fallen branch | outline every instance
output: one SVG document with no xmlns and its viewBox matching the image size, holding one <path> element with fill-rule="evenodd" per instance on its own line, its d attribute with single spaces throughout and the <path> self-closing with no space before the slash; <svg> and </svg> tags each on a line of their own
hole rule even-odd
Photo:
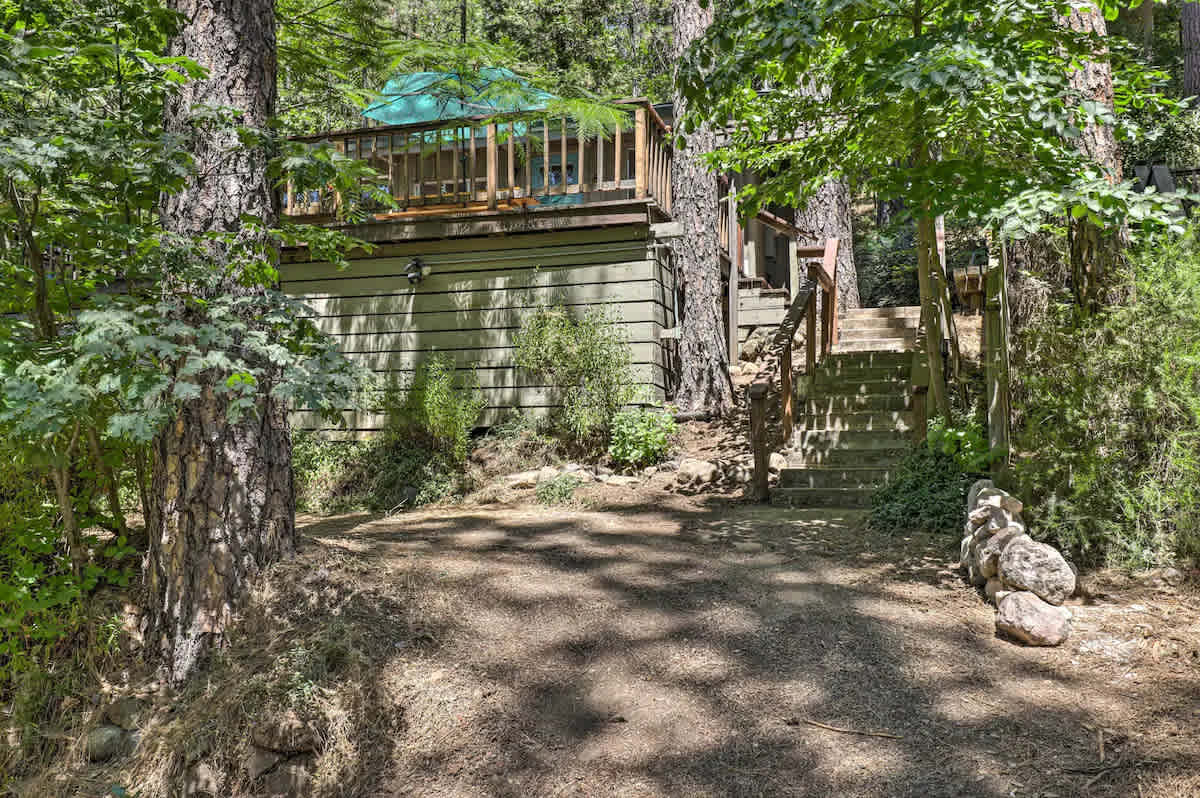
<svg viewBox="0 0 1200 798">
<path fill-rule="evenodd" d="M 901 735 L 885 732 L 880 732 L 868 731 L 845 728 L 834 726 L 806 718 L 789 718 L 784 722 L 790 726 L 795 726 L 803 723 L 830 731 L 846 734 L 892 739 L 904 739 Z"/>
</svg>

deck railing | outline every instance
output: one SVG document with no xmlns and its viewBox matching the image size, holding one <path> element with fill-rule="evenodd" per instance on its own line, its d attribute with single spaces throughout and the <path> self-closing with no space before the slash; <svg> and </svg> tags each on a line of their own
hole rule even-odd
<svg viewBox="0 0 1200 798">
<path fill-rule="evenodd" d="M 581 135 L 573 121 L 561 118 L 482 124 L 482 119 L 468 119 L 448 126 L 445 122 L 365 128 L 294 139 L 314 143 L 328 140 L 344 155 L 369 163 L 381 177 L 372 185 L 364 185 L 361 202 L 380 219 L 408 215 L 518 207 L 544 203 L 576 204 L 619 192 L 637 199 L 653 198 L 668 214 L 671 208 L 671 131 L 647 100 L 622 101 L 632 110 L 630 122 L 604 137 Z M 297 192 L 289 185 L 280 201 L 283 214 L 292 217 L 335 216 L 344 199 L 332 189 Z M 388 192 L 393 205 L 371 200 L 372 188 Z"/>
<path fill-rule="evenodd" d="M 750 441 L 754 464 L 752 487 L 754 500 L 764 501 L 769 498 L 769 452 L 767 426 L 767 398 L 777 376 L 779 380 L 780 417 L 782 438 L 785 443 L 791 441 L 795 428 L 793 354 L 795 338 L 802 321 L 807 322 L 803 345 L 805 353 L 805 375 L 808 381 L 806 396 L 811 399 L 814 395 L 816 365 L 830 354 L 837 339 L 837 267 L 838 239 L 829 239 L 823 248 L 797 247 L 797 259 L 821 259 L 809 266 L 807 278 L 797 279 L 791 305 L 779 326 L 767 351 L 764 363 L 747 389 L 750 409 Z M 818 340 L 818 291 L 822 296 L 820 336 Z"/>
</svg>

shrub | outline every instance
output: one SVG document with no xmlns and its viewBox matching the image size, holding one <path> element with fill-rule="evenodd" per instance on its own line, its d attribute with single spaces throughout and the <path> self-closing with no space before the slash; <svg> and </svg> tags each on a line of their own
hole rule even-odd
<svg viewBox="0 0 1200 798">
<path fill-rule="evenodd" d="M 873 528 L 882 532 L 900 534 L 921 531 L 935 533 L 959 533 L 965 520 L 966 493 L 973 478 L 960 469 L 953 455 L 921 445 L 906 455 L 896 467 L 892 480 L 873 494 L 869 523 Z"/>
<path fill-rule="evenodd" d="M 470 435 L 486 403 L 480 391 L 476 377 L 465 378 L 458 373 L 452 360 L 444 355 L 435 354 L 425 361 L 415 375 L 412 385 L 405 391 L 393 382 L 384 389 L 384 405 L 388 415 L 387 435 L 392 438 L 422 439 L 428 448 L 444 452 L 459 463 L 465 462 L 469 449 Z"/>
<path fill-rule="evenodd" d="M 579 477 L 565 472 L 551 479 L 539 482 L 535 490 L 535 498 L 542 505 L 559 505 L 567 503 L 573 498 L 574 492 L 582 482 Z"/>
<path fill-rule="evenodd" d="M 546 381 L 561 393 L 563 408 L 554 420 L 561 431 L 576 444 L 587 445 L 606 442 L 616 413 L 635 398 L 630 352 L 625 338 L 605 312 L 590 311 L 576 318 L 563 307 L 541 308 L 526 320 L 517 336 L 516 360 L 519 366 Z"/>
<path fill-rule="evenodd" d="M 930 420 L 927 431 L 927 444 L 930 449 L 952 457 L 957 467 L 965 473 L 974 473 L 982 475 L 996 460 L 1002 458 L 1004 453 L 991 451 L 983 426 L 973 419 L 957 426 L 948 426 L 942 417 Z"/>
<path fill-rule="evenodd" d="M 1130 300 L 1085 316 L 1065 301 L 1052 305 L 1049 315 L 1025 329 L 1015 350 L 1014 408 L 1020 411 L 1014 437 L 1014 473 L 1020 495 L 1037 510 L 1030 514 L 1031 526 L 1039 536 L 1055 541 L 1081 561 L 1142 568 L 1178 559 L 1200 559 L 1200 248 L 1194 231 L 1174 241 L 1159 237 L 1131 255 L 1129 285 L 1117 287 Z"/>
<path fill-rule="evenodd" d="M 648 466 L 662 461 L 669 451 L 671 440 L 678 430 L 673 416 L 665 410 L 649 408 L 635 408 L 618 412 L 613 419 L 609 454 L 616 463 L 633 467 Z"/>
</svg>

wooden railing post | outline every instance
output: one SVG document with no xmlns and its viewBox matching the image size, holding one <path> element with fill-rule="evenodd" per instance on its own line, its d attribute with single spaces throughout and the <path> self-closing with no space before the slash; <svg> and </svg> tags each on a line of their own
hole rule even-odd
<svg viewBox="0 0 1200 798">
<path fill-rule="evenodd" d="M 826 241 L 822 264 L 827 274 L 831 276 L 831 285 L 829 289 L 828 306 L 828 320 L 826 354 L 831 354 L 833 348 L 838 342 L 839 324 L 837 302 L 838 304 L 838 254 L 840 243 L 838 238 L 831 238 Z"/>
<path fill-rule="evenodd" d="M 814 396 L 817 346 L 816 342 L 817 330 L 816 308 L 817 296 L 818 291 L 814 288 L 809 297 L 806 318 L 805 364 L 807 383 L 807 396 Z M 809 278 L 815 286 L 819 286 L 819 279 L 818 266 L 813 265 L 809 267 Z"/>
<path fill-rule="evenodd" d="M 648 165 L 648 115 L 645 107 L 639 107 L 635 113 L 635 198 L 640 199 L 644 198 L 647 193 Z"/>
<path fill-rule="evenodd" d="M 784 442 L 790 441 L 794 432 L 794 398 L 792 365 L 793 343 L 794 339 L 789 339 L 788 343 L 782 349 L 780 359 L 781 387 L 781 418 Z"/>
<path fill-rule="evenodd" d="M 753 497 L 755 501 L 766 501 L 769 497 L 769 453 L 767 449 L 766 416 L 766 403 L 767 385 L 756 382 L 749 387 L 750 413 L 750 437 L 754 463 L 753 484 Z"/>
<path fill-rule="evenodd" d="M 488 209 L 496 209 L 498 204 L 497 197 L 497 188 L 499 167 L 498 160 L 497 131 L 495 123 L 487 125 L 486 132 L 486 183 L 487 205 Z"/>
</svg>

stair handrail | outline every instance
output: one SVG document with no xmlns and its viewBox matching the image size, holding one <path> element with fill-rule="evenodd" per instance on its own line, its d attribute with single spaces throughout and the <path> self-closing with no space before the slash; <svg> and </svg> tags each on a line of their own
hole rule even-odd
<svg viewBox="0 0 1200 798">
<path fill-rule="evenodd" d="M 747 389 L 750 413 L 750 439 L 754 465 L 752 484 L 753 498 L 757 501 L 769 500 L 769 456 L 766 427 L 767 415 L 766 400 L 777 374 L 780 381 L 781 423 L 784 441 L 789 441 L 793 436 L 795 422 L 793 368 L 793 352 L 796 334 L 802 321 L 807 321 L 804 343 L 805 355 L 805 373 L 810 383 L 808 394 L 812 395 L 817 362 L 830 354 L 837 337 L 837 258 L 839 239 L 829 238 L 823 247 L 796 247 L 796 259 L 819 259 L 820 263 L 810 265 L 807 278 L 798 278 L 791 304 L 766 351 L 765 360 Z M 819 355 L 817 341 L 817 290 L 824 294 Z"/>
<path fill-rule="evenodd" d="M 926 352 L 926 328 L 924 307 L 922 307 L 911 362 L 909 384 L 912 395 L 913 425 L 913 444 L 919 446 L 926 441 L 928 416 L 927 403 L 927 395 L 930 382 L 930 372 L 927 357 L 940 356 L 940 353 Z"/>
</svg>

